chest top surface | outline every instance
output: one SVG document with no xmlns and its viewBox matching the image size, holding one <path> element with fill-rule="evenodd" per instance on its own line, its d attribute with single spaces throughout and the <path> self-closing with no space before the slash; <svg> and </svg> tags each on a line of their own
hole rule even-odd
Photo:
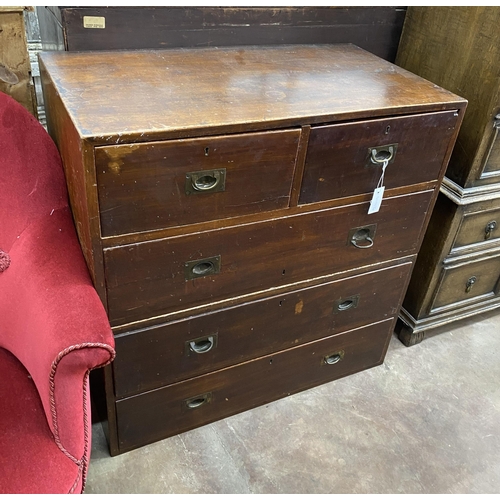
<svg viewBox="0 0 500 500">
<path fill-rule="evenodd" d="M 69 52 L 47 52 L 40 55 L 42 67 L 72 119 L 80 135 L 95 143 L 139 141 L 172 137 L 189 137 L 197 134 L 228 133 L 261 128 L 293 126 L 359 118 L 449 109 L 466 101 L 437 86 L 353 45 L 302 45 L 222 48 L 73 53 Z"/>
</svg>

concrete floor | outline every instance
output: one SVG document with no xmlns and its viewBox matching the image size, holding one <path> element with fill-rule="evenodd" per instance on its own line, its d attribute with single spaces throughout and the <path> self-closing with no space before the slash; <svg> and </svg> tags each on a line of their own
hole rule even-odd
<svg viewBox="0 0 500 500">
<path fill-rule="evenodd" d="M 93 425 L 93 447 L 86 493 L 270 493 L 452 493 L 500 493 L 500 312 L 492 312 L 434 331 L 420 344 L 407 349 L 394 337 L 383 365 L 363 372 L 113 458 L 109 456 L 100 424 Z"/>
</svg>

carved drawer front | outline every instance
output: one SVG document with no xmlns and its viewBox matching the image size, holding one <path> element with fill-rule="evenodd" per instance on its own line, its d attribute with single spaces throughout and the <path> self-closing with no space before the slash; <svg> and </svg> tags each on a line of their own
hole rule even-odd
<svg viewBox="0 0 500 500">
<path fill-rule="evenodd" d="M 315 127 L 311 131 L 299 204 L 303 204 L 373 192 L 381 176 L 383 161 L 388 160 L 385 176 L 385 188 L 393 188 L 437 179 L 456 124 L 457 118 L 454 111 L 442 112 Z"/>
<path fill-rule="evenodd" d="M 113 365 L 116 396 L 120 398 L 176 382 L 331 335 L 393 316 L 398 313 L 397 309 L 411 266 L 409 262 L 391 268 L 283 294 L 235 307 L 123 335 L 116 338 L 116 347 L 119 354 Z"/>
<path fill-rule="evenodd" d="M 95 153 L 102 235 L 107 236 L 151 230 L 194 223 L 288 207 L 300 131 L 296 130 L 268 132 L 112 146 L 98 147 Z"/>
<path fill-rule="evenodd" d="M 454 242 L 453 247 L 455 249 L 474 244 L 482 243 L 500 238 L 500 207 L 498 209 L 467 214 L 466 213 L 463 217 Z"/>
<path fill-rule="evenodd" d="M 112 248 L 105 251 L 105 262 L 108 292 L 108 309 L 110 320 L 114 326 L 271 288 L 405 256 L 416 253 L 422 225 L 433 191 L 385 199 L 378 213 L 367 215 L 368 202 L 328 209 L 272 220 Z"/>
<path fill-rule="evenodd" d="M 118 435 L 120 452 L 168 437 L 254 407 L 309 388 L 381 364 L 390 338 L 393 318 L 382 322 L 269 355 L 231 367 L 139 395 L 120 400 L 116 404 Z"/>
<path fill-rule="evenodd" d="M 460 266 L 444 268 L 441 281 L 436 293 L 431 312 L 466 301 L 472 301 L 494 297 L 498 292 L 498 283 L 500 272 L 500 256 L 497 256 Z"/>
</svg>

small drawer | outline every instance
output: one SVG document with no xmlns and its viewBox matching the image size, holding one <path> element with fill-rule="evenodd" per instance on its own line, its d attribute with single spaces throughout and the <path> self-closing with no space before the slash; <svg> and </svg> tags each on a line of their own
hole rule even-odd
<svg viewBox="0 0 500 500">
<path fill-rule="evenodd" d="M 301 391 L 378 365 L 383 361 L 392 331 L 393 319 L 378 323 L 286 350 L 199 377 L 117 401 L 116 410 L 119 447 L 122 452 L 183 432 Z"/>
<path fill-rule="evenodd" d="M 299 204 L 303 204 L 373 192 L 379 181 L 382 171 L 382 161 L 388 159 L 384 183 L 387 188 L 394 188 L 438 179 L 458 119 L 455 111 L 442 112 L 315 127 L 311 131 Z"/>
<path fill-rule="evenodd" d="M 500 238 L 500 207 L 499 209 L 466 214 L 463 217 L 452 248 L 457 249 L 466 246 L 494 240 Z"/>
<path fill-rule="evenodd" d="M 500 256 L 496 256 L 460 266 L 452 267 L 446 267 L 443 269 L 441 281 L 436 293 L 431 312 L 435 312 L 447 307 L 453 307 L 457 304 L 466 301 L 471 301 L 480 300 L 493 297 L 498 293 L 498 284 L 500 272 Z"/>
<path fill-rule="evenodd" d="M 411 262 L 389 268 L 260 300 L 247 304 L 169 324 L 117 336 L 115 340 L 118 355 L 113 365 L 116 397 L 120 398 L 149 390 L 203 374 L 314 340 L 390 317 L 395 315 L 411 268 Z"/>
<path fill-rule="evenodd" d="M 116 326 L 275 287 L 410 255 L 418 251 L 422 226 L 433 192 L 427 191 L 415 194 L 384 199 L 380 212 L 368 215 L 368 202 L 333 208 L 272 220 L 135 244 L 110 248 L 104 251 L 109 319 Z"/>
<path fill-rule="evenodd" d="M 103 147 L 96 148 L 95 155 L 102 236 L 109 236 L 146 231 L 207 221 L 284 208 L 288 206 L 300 134 L 300 130 L 291 130 L 266 132 Z"/>
</svg>

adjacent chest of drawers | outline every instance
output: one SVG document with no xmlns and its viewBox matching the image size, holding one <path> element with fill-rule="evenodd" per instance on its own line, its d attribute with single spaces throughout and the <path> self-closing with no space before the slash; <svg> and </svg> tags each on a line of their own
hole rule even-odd
<svg viewBox="0 0 500 500">
<path fill-rule="evenodd" d="M 100 53 L 46 53 L 40 59 L 49 127 L 63 158 L 77 231 L 95 284 L 116 335 L 117 361 L 104 372 L 110 449 L 117 454 L 382 363 L 407 284 L 465 109 L 466 101 L 352 45 L 298 46 Z M 386 188 L 379 211 L 368 213 L 374 189 L 382 183 Z"/>
<path fill-rule="evenodd" d="M 465 97 L 469 103 L 429 227 L 401 312 L 400 339 L 407 345 L 412 345 L 422 340 L 426 331 L 500 306 L 500 146 L 498 135 L 500 124 L 500 82 L 498 76 L 498 62 L 500 55 L 500 39 L 497 28 L 500 21 L 500 10 L 496 7 L 410 7 L 397 56 L 397 64 L 431 81 Z"/>
</svg>

